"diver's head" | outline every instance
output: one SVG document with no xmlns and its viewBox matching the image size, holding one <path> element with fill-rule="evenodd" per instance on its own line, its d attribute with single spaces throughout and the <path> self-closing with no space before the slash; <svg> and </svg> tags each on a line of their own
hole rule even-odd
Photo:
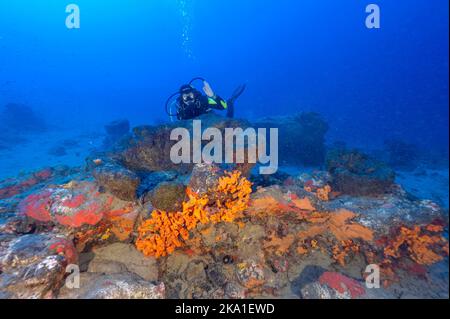
<svg viewBox="0 0 450 319">
<path fill-rule="evenodd" d="M 180 89 L 180 97 L 182 102 L 187 105 L 193 105 L 195 102 L 199 93 L 193 86 L 189 85 L 183 85 Z"/>
</svg>

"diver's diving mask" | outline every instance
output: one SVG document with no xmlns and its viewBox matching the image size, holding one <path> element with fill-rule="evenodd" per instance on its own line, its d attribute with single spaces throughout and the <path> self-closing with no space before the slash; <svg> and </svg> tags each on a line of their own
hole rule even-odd
<svg viewBox="0 0 450 319">
<path fill-rule="evenodd" d="M 182 95 L 182 99 L 184 103 L 189 104 L 190 104 L 194 103 L 195 99 L 195 95 L 194 92 L 188 92 L 190 93 L 185 93 Z"/>
</svg>

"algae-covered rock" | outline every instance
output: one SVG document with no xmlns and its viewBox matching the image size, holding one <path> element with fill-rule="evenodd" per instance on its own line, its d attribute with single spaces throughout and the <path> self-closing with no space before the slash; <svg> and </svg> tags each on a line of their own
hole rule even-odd
<svg viewBox="0 0 450 319">
<path fill-rule="evenodd" d="M 266 281 L 265 276 L 265 271 L 263 265 L 253 260 L 247 260 L 243 262 L 236 265 L 236 275 L 238 280 L 240 284 L 246 288 L 250 289 L 258 287 L 264 285 L 265 281 Z"/>
<path fill-rule="evenodd" d="M 137 199 L 137 190 L 140 183 L 140 179 L 138 175 L 131 171 L 125 168 L 118 165 L 108 163 L 102 166 L 98 167 L 93 170 L 93 175 L 97 182 L 99 186 L 104 188 L 104 189 L 120 199 L 127 201 L 133 201 Z"/>
<path fill-rule="evenodd" d="M 153 172 L 146 174 L 142 174 L 141 181 L 137 192 L 139 197 L 145 195 L 153 190 L 160 184 L 166 182 L 175 182 L 180 175 L 175 171 L 159 171 L 157 172 Z"/>
<path fill-rule="evenodd" d="M 122 243 L 114 243 L 114 244 L 102 247 L 98 247 L 93 250 L 95 257 L 90 261 L 88 271 L 96 273 L 104 273 L 108 274 L 119 273 L 127 271 L 138 275 L 145 280 L 150 281 L 154 281 L 158 279 L 158 269 L 156 259 L 151 257 L 146 257 L 137 250 L 134 245 Z"/>
<path fill-rule="evenodd" d="M 5 293 L 8 298 L 32 299 L 39 298 L 50 298 L 56 295 L 60 287 L 64 284 L 64 280 L 66 271 L 66 266 L 77 262 L 78 256 L 72 242 L 63 237 L 52 234 L 32 234 L 22 236 L 12 239 L 11 238 L 0 240 L 0 292 Z"/>
<path fill-rule="evenodd" d="M 191 142 L 192 145 L 193 129 L 193 120 L 187 120 L 169 124 L 154 126 L 140 126 L 133 129 L 133 135 L 127 140 L 123 141 L 114 155 L 124 166 L 131 170 L 148 172 L 166 170 L 174 170 L 180 172 L 186 173 L 190 172 L 193 166 L 191 158 L 191 163 L 174 164 L 171 159 L 170 152 L 172 148 L 179 140 L 170 140 L 171 131 L 176 128 L 185 128 L 190 132 Z M 196 119 L 201 121 L 201 131 L 214 127 L 224 132 L 225 128 L 246 128 L 250 124 L 244 120 L 232 119 L 210 113 L 201 116 Z M 202 141 L 202 145 L 206 145 L 207 141 Z"/>
<path fill-rule="evenodd" d="M 179 183 L 161 183 L 150 193 L 149 198 L 151 203 L 154 208 L 161 210 L 170 212 L 174 212 L 181 211 L 182 207 L 182 203 L 187 199 L 186 192 L 186 188 L 183 184 Z"/>
<path fill-rule="evenodd" d="M 80 273 L 80 288 L 76 289 L 63 288 L 58 296 L 59 299 L 165 299 L 165 285 L 161 281 L 161 283 L 146 281 L 137 275 L 132 273 L 124 272 L 125 273 L 110 274 L 88 273 Z"/>
<path fill-rule="evenodd" d="M 77 247 L 81 252 L 87 244 L 110 242 L 114 240 L 125 241 L 129 239 L 133 232 L 135 223 L 140 211 L 139 206 L 133 203 L 123 201 L 109 194 L 101 194 L 94 182 L 72 182 L 68 184 L 51 187 L 30 195 L 20 202 L 18 209 L 18 215 L 27 217 L 38 225 L 49 228 L 56 226 L 62 233 L 75 236 Z"/>
<path fill-rule="evenodd" d="M 332 186 L 333 190 L 346 194 L 357 196 L 375 196 L 389 192 L 390 188 L 393 184 L 395 179 L 395 174 L 393 170 L 385 164 L 371 157 L 356 150 L 334 149 L 327 154 L 327 168 L 331 175 L 332 179 Z"/>
<path fill-rule="evenodd" d="M 219 178 L 221 175 L 221 171 L 217 165 L 211 164 L 204 163 L 200 164 L 196 164 L 193 169 L 188 186 L 191 191 L 201 195 L 205 194 L 209 191 L 216 188 Z"/>
<path fill-rule="evenodd" d="M 213 291 L 217 290 L 213 283 L 210 282 L 207 276 L 205 268 L 214 261 L 208 255 L 199 256 L 190 256 L 183 253 L 175 252 L 166 258 L 161 268 L 163 275 L 161 279 L 167 284 L 167 298 L 210 298 Z"/>
</svg>

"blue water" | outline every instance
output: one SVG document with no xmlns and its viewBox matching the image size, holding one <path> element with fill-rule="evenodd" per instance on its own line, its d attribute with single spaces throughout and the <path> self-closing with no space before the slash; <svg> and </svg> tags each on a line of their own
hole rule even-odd
<svg viewBox="0 0 450 319">
<path fill-rule="evenodd" d="M 283 115 L 306 110 L 320 112 L 331 126 L 326 142 L 342 140 L 352 145 L 370 148 L 380 147 L 385 139 L 394 137 L 448 154 L 448 75 L 448 0 L 375 0 L 371 1 L 309 0 L 262 1 L 222 0 L 171 0 L 159 1 L 137 0 L 120 1 L 108 0 L 41 0 L 0 0 L 0 107 L 11 102 L 27 104 L 35 109 L 50 123 L 65 127 L 92 128 L 119 118 L 127 118 L 135 125 L 169 120 L 164 111 L 165 99 L 191 78 L 198 75 L 207 78 L 218 94 L 228 97 L 238 84 L 247 83 L 249 88 L 236 105 L 236 116 L 252 119 L 264 116 Z M 365 27 L 366 6 L 373 2 L 381 7 L 381 29 L 369 29 Z M 76 3 L 81 11 L 81 29 L 66 29 L 66 5 Z"/>
</svg>

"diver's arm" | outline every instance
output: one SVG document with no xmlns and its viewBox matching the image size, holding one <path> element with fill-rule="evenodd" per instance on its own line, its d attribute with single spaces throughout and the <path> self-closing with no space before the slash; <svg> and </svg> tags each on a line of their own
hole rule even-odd
<svg viewBox="0 0 450 319">
<path fill-rule="evenodd" d="M 212 98 L 216 95 L 215 94 L 210 85 L 207 81 L 203 81 L 203 90 L 206 95 L 207 96 L 211 98 Z"/>
<path fill-rule="evenodd" d="M 203 81 L 204 87 L 203 85 L 203 90 L 207 97 L 208 108 L 216 109 L 219 110 L 223 110 L 227 109 L 228 106 L 226 101 L 220 97 L 216 95 L 207 81 Z"/>
</svg>

